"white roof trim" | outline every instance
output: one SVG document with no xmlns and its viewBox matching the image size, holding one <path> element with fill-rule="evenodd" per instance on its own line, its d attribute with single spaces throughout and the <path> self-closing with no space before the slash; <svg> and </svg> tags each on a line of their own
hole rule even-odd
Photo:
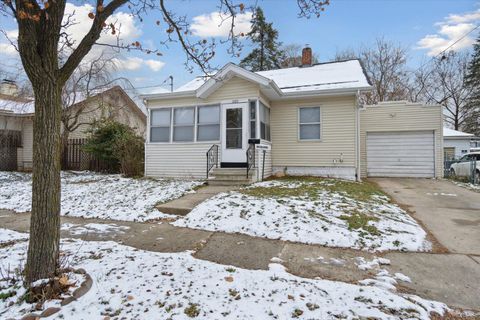
<svg viewBox="0 0 480 320">
<path fill-rule="evenodd" d="M 196 96 L 203 99 L 207 98 L 211 94 L 220 87 L 222 86 L 225 81 L 230 79 L 234 76 L 259 84 L 261 86 L 268 87 L 268 86 L 272 87 L 280 95 L 282 94 L 281 90 L 277 86 L 274 81 L 265 77 L 249 71 L 238 66 L 232 63 L 229 63 L 197 89 Z"/>
</svg>

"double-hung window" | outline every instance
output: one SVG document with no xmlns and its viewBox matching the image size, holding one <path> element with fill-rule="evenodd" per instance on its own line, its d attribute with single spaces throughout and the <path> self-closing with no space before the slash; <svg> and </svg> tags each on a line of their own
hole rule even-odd
<svg viewBox="0 0 480 320">
<path fill-rule="evenodd" d="M 321 136 L 321 122 L 320 107 L 300 107 L 299 110 L 299 140 L 320 140 Z"/>
<path fill-rule="evenodd" d="M 250 123 L 250 138 L 253 139 L 257 138 L 256 135 L 256 110 L 257 100 L 250 100 L 249 103 Z"/>
<path fill-rule="evenodd" d="M 173 127 L 173 142 L 194 142 L 194 131 L 195 107 L 183 107 L 181 108 L 174 108 Z"/>
<path fill-rule="evenodd" d="M 150 132 L 150 142 L 170 142 L 170 134 L 171 112 L 171 108 L 166 108 L 164 109 L 159 109 L 151 110 L 151 114 L 150 125 L 151 125 Z"/>
<path fill-rule="evenodd" d="M 260 118 L 260 138 L 265 140 L 270 141 L 270 109 L 267 107 L 260 101 L 260 106 L 259 111 L 260 115 L 259 120 Z"/>
<path fill-rule="evenodd" d="M 216 141 L 220 140 L 220 105 L 212 105 L 210 106 L 199 106 L 197 109 L 197 141 Z"/>
</svg>

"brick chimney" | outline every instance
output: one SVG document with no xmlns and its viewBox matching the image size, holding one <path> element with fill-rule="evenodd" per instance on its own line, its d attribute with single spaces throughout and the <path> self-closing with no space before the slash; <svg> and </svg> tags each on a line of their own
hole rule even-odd
<svg viewBox="0 0 480 320">
<path fill-rule="evenodd" d="M 307 44 L 306 46 L 302 51 L 302 67 L 310 67 L 312 64 L 312 50 Z"/>
</svg>

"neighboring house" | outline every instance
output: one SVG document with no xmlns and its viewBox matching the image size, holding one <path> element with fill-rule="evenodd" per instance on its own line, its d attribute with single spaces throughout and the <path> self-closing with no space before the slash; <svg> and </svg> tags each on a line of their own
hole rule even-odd
<svg viewBox="0 0 480 320">
<path fill-rule="evenodd" d="M 475 144 L 478 139 L 472 134 L 459 131 L 447 128 L 444 128 L 444 156 L 446 160 L 458 159 L 470 151 L 471 148 L 474 148 Z"/>
<path fill-rule="evenodd" d="M 218 180 L 245 182 L 247 167 L 253 174 L 252 180 L 258 180 L 278 172 L 294 175 L 314 175 L 358 179 L 368 176 L 391 176 L 438 177 L 443 175 L 442 114 L 440 106 L 426 106 L 401 102 L 381 104 L 377 106 L 360 106 L 358 99 L 359 94 L 370 90 L 371 86 L 359 60 L 350 60 L 312 65 L 305 54 L 302 67 L 256 72 L 250 72 L 232 63 L 227 64 L 212 77 L 199 77 L 170 93 L 153 94 L 144 96 L 148 112 L 148 124 L 145 163 L 145 175 L 157 177 L 182 177 L 205 178 L 213 162 L 213 181 Z M 416 150 L 423 150 L 419 156 Z"/>
<path fill-rule="evenodd" d="M 8 94 L 0 94 L 0 139 L 0 153 L 0 170 L 30 170 L 32 166 L 34 101 L 33 100 L 15 96 L 15 91 Z M 140 135 L 145 136 L 146 116 L 144 112 L 120 87 L 117 86 L 79 101 L 70 106 L 68 112 L 74 113 L 81 110 L 77 118 L 79 126 L 69 134 L 69 138 L 85 138 L 92 123 L 101 119 L 110 118 L 130 126 Z"/>
</svg>

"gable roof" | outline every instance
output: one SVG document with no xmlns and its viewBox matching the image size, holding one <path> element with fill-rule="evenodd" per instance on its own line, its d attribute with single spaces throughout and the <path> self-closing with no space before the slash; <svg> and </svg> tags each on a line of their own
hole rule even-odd
<svg viewBox="0 0 480 320">
<path fill-rule="evenodd" d="M 85 104 L 95 99 L 108 95 L 116 95 L 122 97 L 131 110 L 139 115 L 142 119 L 146 120 L 146 112 L 142 106 L 144 105 L 139 105 L 119 86 L 114 86 L 110 88 L 88 97 L 84 97 L 80 94 L 78 99 L 79 101 L 70 106 L 69 108 L 74 108 Z M 34 100 L 26 98 L 12 96 L 0 94 L 0 113 L 6 112 L 5 113 L 13 115 L 34 115 L 35 108 L 34 107 Z"/>
<path fill-rule="evenodd" d="M 443 136 L 446 138 L 473 138 L 474 136 L 474 134 L 467 133 L 459 131 L 444 127 L 443 130 Z"/>
<path fill-rule="evenodd" d="M 358 59 L 316 64 L 309 67 L 295 67 L 291 68 L 257 72 L 251 72 L 230 62 L 214 74 L 210 76 L 201 76 L 194 79 L 170 93 L 151 94 L 142 96 L 148 100 L 189 96 L 195 96 L 199 98 L 206 98 L 213 92 L 220 87 L 229 79 L 235 76 L 258 84 L 260 88 L 269 98 L 274 99 L 310 95 L 352 93 L 371 89 L 371 85 L 359 60 Z"/>
</svg>

